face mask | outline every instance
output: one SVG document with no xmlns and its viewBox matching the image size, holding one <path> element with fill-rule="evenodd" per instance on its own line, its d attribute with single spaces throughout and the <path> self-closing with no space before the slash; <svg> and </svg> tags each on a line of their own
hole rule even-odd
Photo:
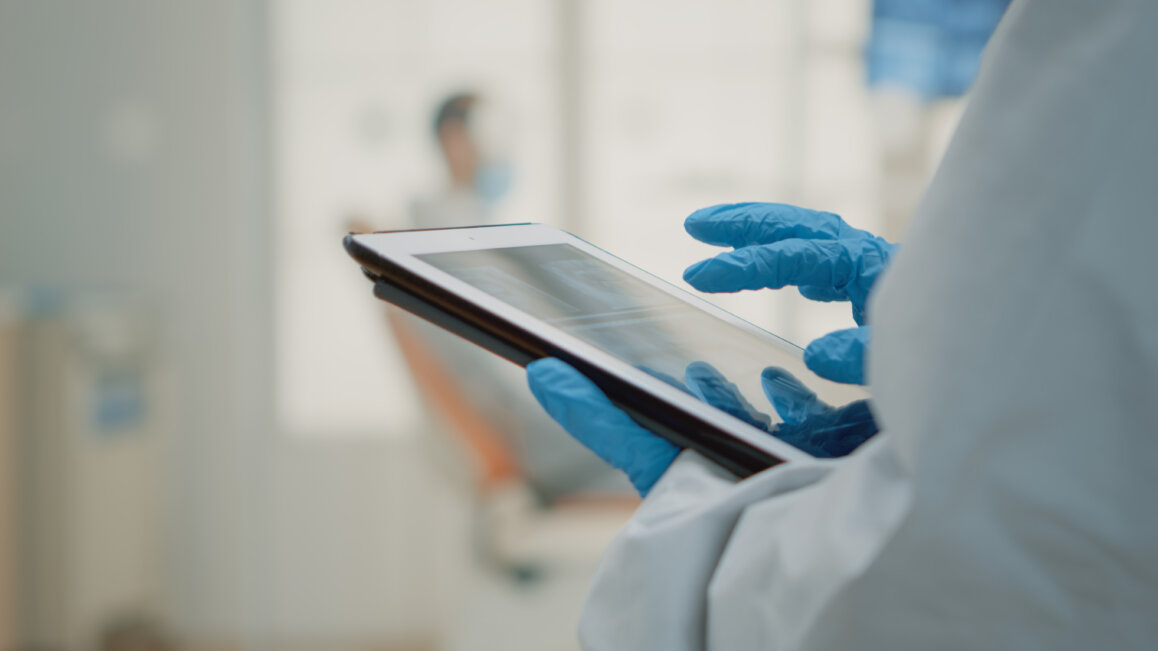
<svg viewBox="0 0 1158 651">
<path fill-rule="evenodd" d="M 482 163 L 476 171 L 474 179 L 475 191 L 482 200 L 487 203 L 494 203 L 507 194 L 513 182 L 513 167 L 509 162 L 500 160 L 489 160 Z"/>
</svg>

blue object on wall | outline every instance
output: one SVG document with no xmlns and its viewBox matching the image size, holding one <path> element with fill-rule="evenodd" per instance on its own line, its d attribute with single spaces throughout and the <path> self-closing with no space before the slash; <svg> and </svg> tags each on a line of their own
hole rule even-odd
<svg viewBox="0 0 1158 651">
<path fill-rule="evenodd" d="M 967 91 L 977 73 L 984 48 L 1008 6 L 1010 0 L 874 0 L 871 34 L 866 51 L 868 82 L 873 87 L 891 85 L 907 88 L 927 100 L 959 96 Z"/>
</svg>

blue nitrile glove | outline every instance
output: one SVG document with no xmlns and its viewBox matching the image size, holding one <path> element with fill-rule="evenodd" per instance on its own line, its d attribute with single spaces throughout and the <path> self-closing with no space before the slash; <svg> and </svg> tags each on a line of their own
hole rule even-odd
<svg viewBox="0 0 1158 651">
<path fill-rule="evenodd" d="M 735 249 L 689 266 L 683 278 L 695 288 L 707 292 L 734 292 L 746 289 L 775 288 L 796 285 L 806 298 L 821 301 L 849 300 L 855 321 L 862 326 L 866 324 L 865 306 L 873 285 L 895 251 L 897 246 L 867 232 L 851 227 L 835 214 L 774 203 L 742 203 L 713 206 L 695 212 L 684 221 L 687 232 L 700 241 Z M 864 384 L 864 362 L 871 331 L 865 327 L 836 332 L 814 341 L 805 351 L 805 363 L 817 374 L 835 381 Z"/>
<path fill-rule="evenodd" d="M 784 422 L 769 431 L 777 437 L 817 457 L 828 458 L 846 456 L 879 431 L 867 400 L 859 400 L 840 407 L 833 407 L 820 400 L 817 395 L 786 370 L 778 367 L 768 367 L 762 373 L 761 382 L 764 392 Z"/>
<path fill-rule="evenodd" d="M 847 454 L 877 432 L 876 424 L 864 400 L 839 408 L 833 408 L 823 403 L 791 374 L 776 367 L 766 368 L 761 378 L 764 391 L 784 421 L 772 427 L 771 419 L 751 405 L 734 385 L 707 363 L 695 362 L 686 367 L 686 385 L 669 376 L 643 369 L 655 376 L 815 456 L 832 457 Z M 625 472 L 640 494 L 645 496 L 674 460 L 679 451 L 677 446 L 636 424 L 626 413 L 615 407 L 596 385 L 576 370 L 560 360 L 548 358 L 535 361 L 527 366 L 529 384 L 532 392 L 546 410 L 565 430 L 611 465 Z"/>
<path fill-rule="evenodd" d="M 616 407 L 594 383 L 563 361 L 551 357 L 532 362 L 527 367 L 528 383 L 534 396 L 548 413 L 562 428 L 612 466 L 625 472 L 640 495 L 645 496 L 674 460 L 680 450 L 677 446 L 641 427 L 624 412 Z"/>
<path fill-rule="evenodd" d="M 864 370 L 867 363 L 866 356 L 870 343 L 872 326 L 864 325 L 853 328 L 839 330 L 820 337 L 813 341 L 805 348 L 803 357 L 806 365 L 819 376 L 838 382 L 850 384 L 865 384 Z"/>
<path fill-rule="evenodd" d="M 745 399 L 737 386 L 729 381 L 715 368 L 704 362 L 694 362 L 686 368 L 687 390 L 702 400 L 816 457 L 827 458 L 845 456 L 877 432 L 877 427 L 866 400 L 857 401 L 839 408 L 832 407 L 820 400 L 817 395 L 788 371 L 779 367 L 767 367 L 761 374 L 761 387 L 783 422 L 771 425 L 771 418 L 759 411 Z"/>
</svg>

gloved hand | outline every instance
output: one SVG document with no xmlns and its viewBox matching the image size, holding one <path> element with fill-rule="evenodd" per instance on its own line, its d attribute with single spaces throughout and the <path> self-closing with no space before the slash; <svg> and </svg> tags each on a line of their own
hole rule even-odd
<svg viewBox="0 0 1158 651">
<path fill-rule="evenodd" d="M 832 457 L 847 454 L 877 432 L 877 428 L 865 400 L 839 408 L 833 408 L 820 401 L 816 395 L 785 370 L 771 366 L 762 373 L 762 388 L 784 422 L 771 426 L 771 419 L 751 405 L 734 385 L 707 363 L 696 362 L 689 365 L 685 374 L 686 384 L 668 376 L 644 369 L 651 374 L 815 456 Z M 674 460 L 680 450 L 677 446 L 636 424 L 626 413 L 615 407 L 596 385 L 576 370 L 560 360 L 549 358 L 535 361 L 527 366 L 529 385 L 537 400 L 565 430 L 611 465 L 625 472 L 640 494 L 645 496 Z"/>
<path fill-rule="evenodd" d="M 812 342 L 805 351 L 805 364 L 820 376 L 839 382 L 863 384 L 865 355 L 872 332 L 866 324 L 865 306 L 873 285 L 895 251 L 897 246 L 867 232 L 851 227 L 835 214 L 774 203 L 742 203 L 715 206 L 694 212 L 685 222 L 686 232 L 702 242 L 735 249 L 689 266 L 683 278 L 695 288 L 707 292 L 734 292 L 746 289 L 773 288 L 796 285 L 804 297 L 821 301 L 847 300 L 851 302 L 854 320 L 862 327 L 831 333 Z"/>
<path fill-rule="evenodd" d="M 679 448 L 670 442 L 639 426 L 624 412 L 616 407 L 594 383 L 563 361 L 552 358 L 543 358 L 527 365 L 528 384 L 534 396 L 547 412 L 563 429 L 613 467 L 624 471 L 641 496 L 646 496 L 656 482 L 676 458 Z"/>
<path fill-rule="evenodd" d="M 765 368 L 761 375 L 761 387 L 783 422 L 773 426 L 769 416 L 760 412 L 746 400 L 737 386 L 730 382 L 715 368 L 704 362 L 694 362 L 686 368 L 687 390 L 702 400 L 816 457 L 827 458 L 845 456 L 877 432 L 877 427 L 866 400 L 857 401 L 839 408 L 830 407 L 786 369 L 774 366 Z"/>
</svg>

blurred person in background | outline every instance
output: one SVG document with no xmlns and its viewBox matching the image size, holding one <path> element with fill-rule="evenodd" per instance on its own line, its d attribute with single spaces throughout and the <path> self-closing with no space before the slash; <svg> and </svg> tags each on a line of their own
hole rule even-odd
<svg viewBox="0 0 1158 651">
<path fill-rule="evenodd" d="M 433 130 L 445 166 L 447 185 L 438 192 L 416 199 L 411 206 L 411 228 L 426 228 L 472 226 L 491 222 L 496 207 L 509 191 L 513 183 L 514 170 L 509 151 L 510 125 L 504 124 L 498 110 L 474 92 L 453 93 L 441 101 L 434 114 Z"/>
<path fill-rule="evenodd" d="M 454 391 L 498 434 L 516 462 L 517 470 L 540 504 L 549 506 L 564 497 L 630 496 L 630 483 L 564 432 L 527 393 L 521 370 L 495 355 L 421 319 L 395 309 L 391 317 L 396 331 L 401 327 L 415 337 L 411 345 L 419 347 L 441 367 L 453 372 Z M 433 115 L 433 133 L 445 164 L 446 185 L 440 190 L 411 202 L 410 227 L 429 228 L 472 226 L 493 222 L 495 209 L 513 185 L 514 171 L 510 150 L 511 126 L 491 103 L 472 91 L 453 93 L 439 103 Z"/>
<path fill-rule="evenodd" d="M 873 92 L 873 107 L 881 154 L 881 198 L 884 217 L 884 238 L 901 239 L 932 168 L 940 157 L 945 138 L 959 117 L 961 101 L 977 74 L 984 48 L 1008 6 L 1010 0 L 873 0 L 870 36 L 865 52 L 868 83 Z"/>
</svg>

